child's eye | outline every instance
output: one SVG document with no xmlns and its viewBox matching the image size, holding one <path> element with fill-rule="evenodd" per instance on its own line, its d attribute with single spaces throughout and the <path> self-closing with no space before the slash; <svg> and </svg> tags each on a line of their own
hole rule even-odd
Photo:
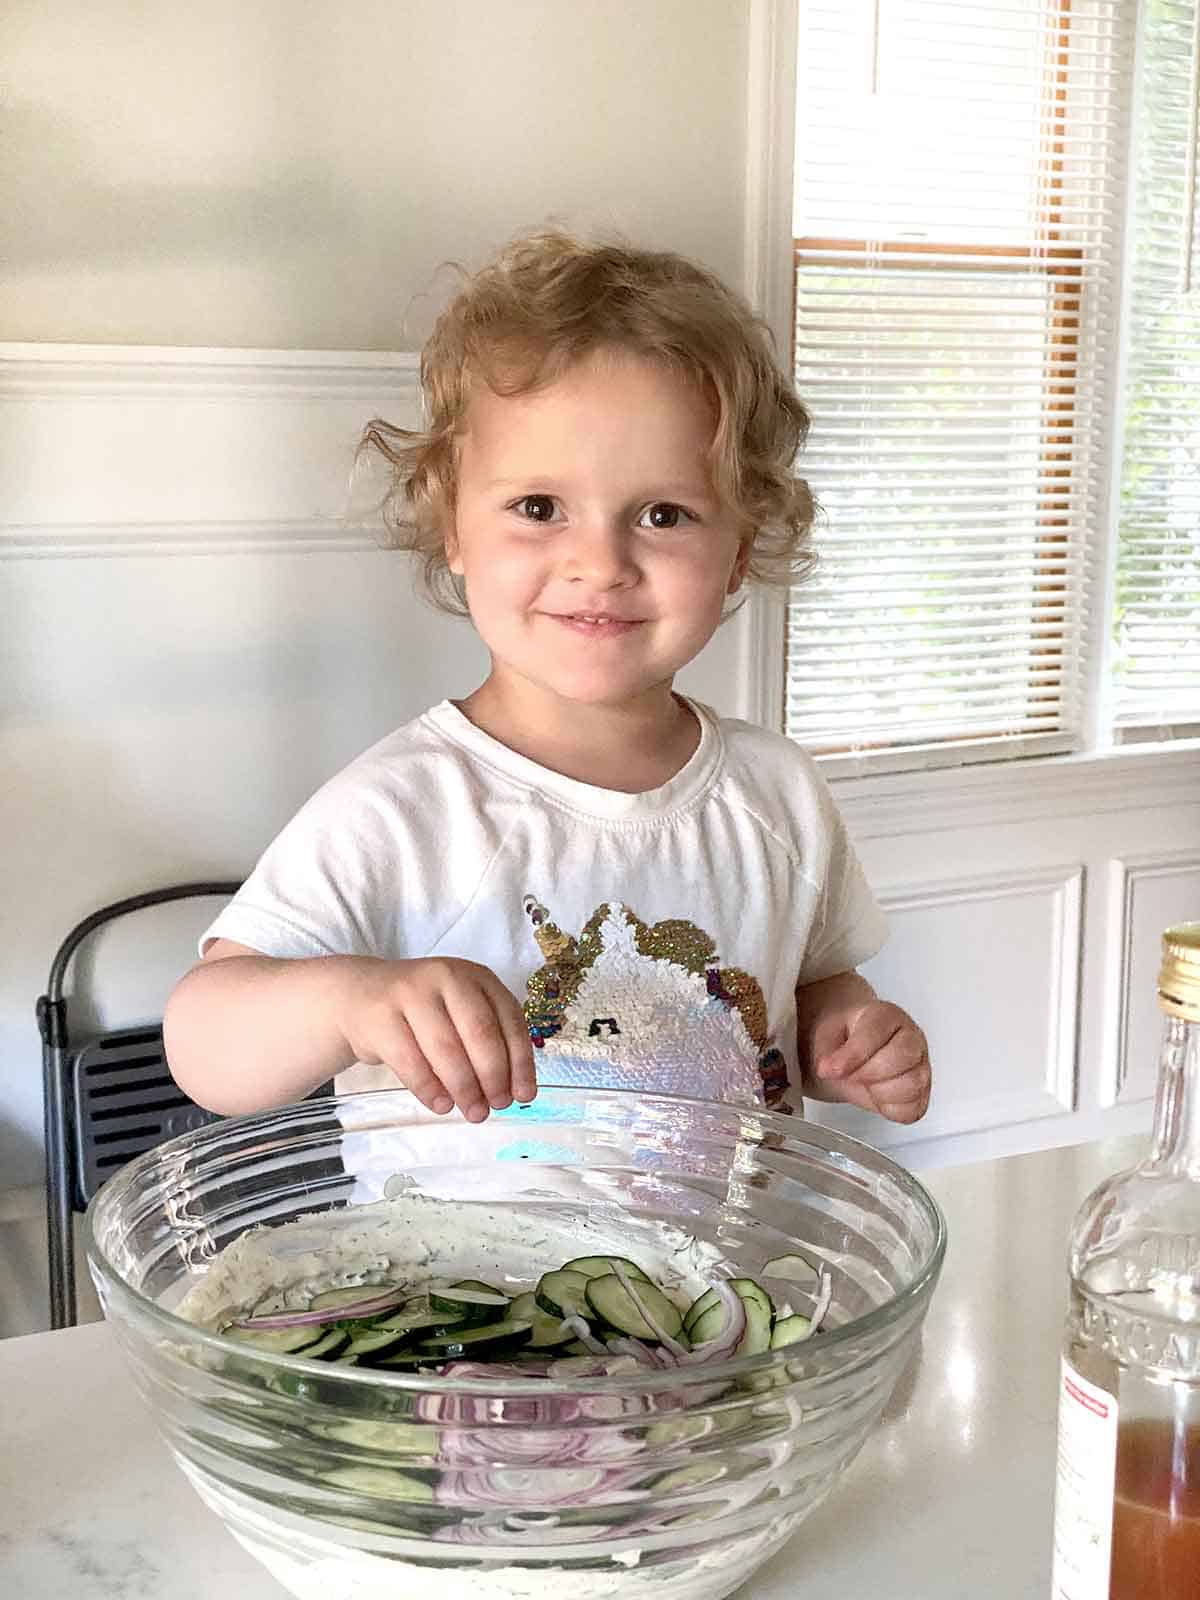
<svg viewBox="0 0 1200 1600">
<path fill-rule="evenodd" d="M 514 509 L 527 519 L 536 522 L 548 522 L 553 519 L 555 511 L 555 503 L 552 497 L 546 495 L 532 494 L 523 497 L 515 503 Z"/>
<path fill-rule="evenodd" d="M 679 505 L 668 502 L 656 502 L 647 508 L 639 519 L 639 525 L 657 529 L 674 529 L 686 521 L 694 520 L 689 512 Z"/>
</svg>

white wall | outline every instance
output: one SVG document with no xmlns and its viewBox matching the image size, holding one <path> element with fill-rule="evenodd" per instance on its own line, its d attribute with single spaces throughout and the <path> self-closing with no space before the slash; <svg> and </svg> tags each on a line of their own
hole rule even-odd
<svg viewBox="0 0 1200 1600">
<path fill-rule="evenodd" d="M 408 308 L 446 258 L 476 262 L 516 230 L 547 219 L 617 228 L 695 254 L 736 279 L 741 270 L 747 0 L 203 0 L 8 0 L 0 10 L 0 144 L 6 153 L 0 168 L 0 340 L 386 350 L 419 345 L 431 302 Z"/>
</svg>

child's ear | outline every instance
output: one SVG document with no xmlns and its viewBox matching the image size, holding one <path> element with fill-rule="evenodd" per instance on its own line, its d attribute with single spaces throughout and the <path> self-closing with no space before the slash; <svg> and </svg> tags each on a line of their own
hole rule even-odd
<svg viewBox="0 0 1200 1600">
<path fill-rule="evenodd" d="M 753 536 L 746 536 L 740 543 L 727 586 L 727 594 L 732 595 L 738 592 L 744 582 L 751 555 L 753 544 Z"/>
<path fill-rule="evenodd" d="M 448 569 L 453 574 L 460 577 L 464 574 L 456 528 L 452 524 L 447 527 L 444 537 L 444 551 Z"/>
</svg>

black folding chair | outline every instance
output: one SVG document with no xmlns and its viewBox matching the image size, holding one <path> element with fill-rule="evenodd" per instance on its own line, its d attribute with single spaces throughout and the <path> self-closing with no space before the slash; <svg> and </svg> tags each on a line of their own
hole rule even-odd
<svg viewBox="0 0 1200 1600">
<path fill-rule="evenodd" d="M 172 1079 L 164 1054 L 161 1022 L 117 1029 L 72 1045 L 63 986 L 70 959 L 89 935 L 108 922 L 140 909 L 195 896 L 231 897 L 241 884 L 220 881 L 183 884 L 135 895 L 101 908 L 77 924 L 63 941 L 52 961 L 46 991 L 37 1001 L 37 1019 L 42 1042 L 51 1327 L 55 1329 L 73 1325 L 77 1316 L 72 1215 L 84 1210 L 102 1183 L 126 1162 L 174 1135 L 218 1119 L 185 1096 Z"/>
</svg>

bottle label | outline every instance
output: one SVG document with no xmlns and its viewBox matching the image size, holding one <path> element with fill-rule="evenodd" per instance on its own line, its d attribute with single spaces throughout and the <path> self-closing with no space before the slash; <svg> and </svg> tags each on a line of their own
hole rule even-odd
<svg viewBox="0 0 1200 1600">
<path fill-rule="evenodd" d="M 1089 1382 L 1064 1359 L 1061 1364 L 1052 1587 L 1052 1600 L 1108 1600 L 1116 1465 L 1118 1406 L 1113 1394 Z"/>
</svg>

